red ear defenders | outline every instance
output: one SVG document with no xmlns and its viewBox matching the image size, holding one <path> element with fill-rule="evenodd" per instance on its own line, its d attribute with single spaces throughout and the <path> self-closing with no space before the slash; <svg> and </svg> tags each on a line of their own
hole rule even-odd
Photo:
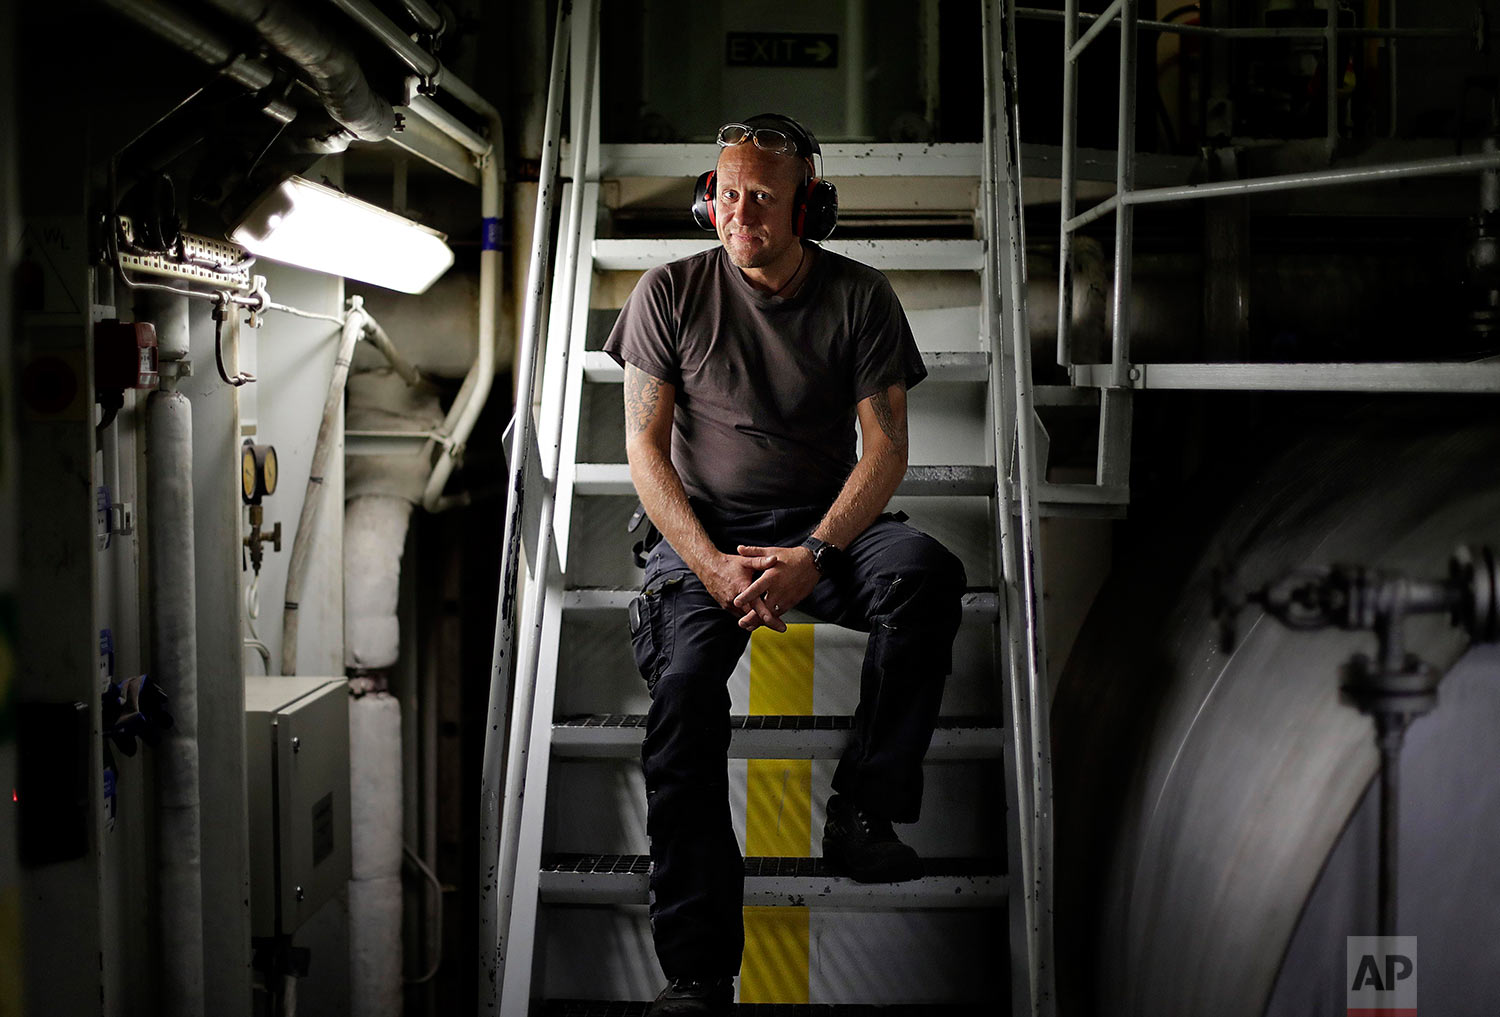
<svg viewBox="0 0 1500 1017">
<path fill-rule="evenodd" d="M 808 131 L 791 118 L 775 114 L 767 114 L 750 119 L 755 120 L 772 119 L 789 127 L 805 141 L 809 166 L 809 179 L 799 191 L 794 209 L 794 229 L 797 236 L 819 243 L 831 234 L 838 221 L 838 201 L 836 187 L 829 181 L 813 177 L 811 173 L 811 154 L 820 151 L 818 144 Z M 710 170 L 697 177 L 691 211 L 695 224 L 706 230 L 716 230 L 716 215 L 714 201 L 716 185 L 716 171 Z"/>
</svg>

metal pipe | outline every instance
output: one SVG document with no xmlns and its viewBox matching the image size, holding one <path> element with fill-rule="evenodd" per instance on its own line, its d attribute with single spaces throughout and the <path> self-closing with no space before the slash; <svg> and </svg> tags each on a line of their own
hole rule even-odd
<svg viewBox="0 0 1500 1017">
<path fill-rule="evenodd" d="M 503 942 L 509 919 L 512 887 L 504 885 L 498 871 L 501 837 L 501 762 L 514 662 L 516 589 L 519 580 L 525 488 L 525 458 L 531 443 L 531 413 L 541 329 L 542 297 L 547 288 L 546 270 L 550 251 L 550 224 L 556 203 L 558 162 L 565 77 L 572 11 L 569 3 L 559 3 L 557 8 L 536 208 L 536 224 L 530 258 L 517 365 L 516 419 L 506 485 L 508 494 L 503 531 L 501 573 L 485 735 L 481 790 L 479 873 L 479 998 L 481 1009 L 494 1013 L 503 974 Z"/>
<path fill-rule="evenodd" d="M 426 95 L 414 94 L 406 107 L 437 129 L 444 135 L 460 144 L 470 153 L 482 156 L 488 154 L 492 149 L 491 141 L 478 134 Z"/>
<path fill-rule="evenodd" d="M 1098 15 L 1094 22 L 1081 38 L 1071 45 L 1066 51 L 1066 63 L 1074 64 L 1091 43 L 1107 28 L 1111 25 L 1116 17 L 1122 13 L 1123 0 L 1113 0 L 1102 14 Z M 1076 22 L 1073 27 L 1076 32 Z"/>
<path fill-rule="evenodd" d="M 1063 227 L 1064 233 L 1072 233 L 1091 223 L 1114 213 L 1120 205 L 1120 199 L 1118 195 L 1112 195 L 1086 211 L 1065 221 Z"/>
<path fill-rule="evenodd" d="M 156 754 L 158 780 L 157 816 L 161 1002 L 166 1017 L 188 1017 L 205 1012 L 201 851 L 200 782 L 198 733 L 196 559 L 195 554 L 192 413 L 191 402 L 180 392 L 164 389 L 152 392 L 147 401 L 146 443 L 148 552 L 151 581 L 149 587 L 153 676 L 170 702 L 174 726 L 162 735 Z"/>
<path fill-rule="evenodd" d="M 1500 168 L 1500 153 L 1483 153 L 1386 164 L 1372 167 L 1347 168 L 1255 178 L 1136 190 L 1112 196 L 1064 223 L 1064 232 L 1073 232 L 1120 209 L 1141 205 L 1204 199 L 1223 196 L 1273 192 L 1429 176 L 1453 175 Z"/>
<path fill-rule="evenodd" d="M 416 44 L 405 31 L 372 4 L 362 0 L 330 0 L 333 4 L 373 35 L 416 73 L 428 79 L 436 79 L 442 68 L 439 59 Z"/>
<path fill-rule="evenodd" d="M 467 502 L 464 496 L 445 497 L 443 491 L 485 404 L 493 384 L 502 270 L 498 233 L 503 207 L 502 154 L 496 146 L 484 159 L 481 169 L 481 200 L 482 240 L 480 258 L 478 333 L 476 357 L 439 431 L 444 440 L 423 493 L 423 507 L 430 512 L 438 512 Z M 491 131 L 497 147 L 503 133 L 498 117 L 492 121 Z"/>
<path fill-rule="evenodd" d="M 1327 35 L 1325 28 L 1283 27 L 1239 27 L 1195 25 L 1153 20 L 1138 20 L 1138 30 L 1181 35 L 1206 36 L 1234 39 L 1272 39 L 1321 40 Z M 1336 33 L 1339 37 L 1377 39 L 1453 39 L 1472 40 L 1476 33 L 1471 29 L 1419 28 L 1377 28 L 1339 28 Z M 1017 18 L 1044 21 L 1064 21 L 1064 11 L 1030 8 L 1016 8 Z M 1103 14 L 1079 12 L 1079 19 L 1094 21 L 1113 19 L 1113 12 L 1107 11 Z"/>
<path fill-rule="evenodd" d="M 390 103 L 372 89 L 352 51 L 339 42 L 289 0 L 207 0 L 214 8 L 250 26 L 269 44 L 308 76 L 331 117 L 359 140 L 379 141 L 389 137 L 395 130 L 394 112 Z"/>
<path fill-rule="evenodd" d="M 367 338 L 376 349 L 380 351 L 395 372 L 411 387 L 430 387 L 415 366 L 400 353 L 386 331 L 372 318 L 366 315 Z"/>
<path fill-rule="evenodd" d="M 1500 154 L 1483 153 L 1460 156 L 1450 156 L 1358 168 L 1346 168 L 1199 184 L 1137 190 L 1108 200 L 1127 206 L 1199 199 L 1227 195 L 1261 193 L 1419 177 L 1468 173 L 1500 167 Z"/>
<path fill-rule="evenodd" d="M 1075 214 L 1076 198 L 1075 162 L 1077 137 L 1077 63 L 1067 58 L 1063 63 L 1060 211 L 1058 316 L 1056 360 L 1060 366 L 1069 367 L 1072 363 L 1071 336 L 1070 330 L 1073 286 L 1072 255 L 1072 232 L 1068 224 Z M 1071 52 L 1077 35 L 1078 0 L 1066 0 L 1064 15 L 1064 52 Z"/>
<path fill-rule="evenodd" d="M 274 72 L 264 64 L 239 54 L 221 37 L 188 16 L 148 0 L 103 0 L 107 5 L 168 42 L 179 47 L 208 66 L 220 68 L 224 76 L 252 91 L 261 91 L 274 80 Z M 261 111 L 283 123 L 290 123 L 297 115 L 296 109 L 287 103 L 277 100 L 266 104 Z"/>
<path fill-rule="evenodd" d="M 1136 86 L 1137 37 L 1136 32 L 1136 0 L 1124 0 L 1121 15 L 1118 143 L 1116 193 L 1121 203 L 1116 223 L 1115 244 L 1115 264 L 1112 318 L 1112 386 L 1125 388 L 1128 384 L 1131 274 L 1133 255 L 1133 213 L 1128 203 L 1135 182 Z"/>
<path fill-rule="evenodd" d="M 441 14 L 423 0 L 402 0 L 402 5 L 420 30 L 434 32 L 444 28 L 444 20 Z"/>
<path fill-rule="evenodd" d="M 1377 742 L 1381 755 L 1379 834 L 1380 838 L 1377 895 L 1379 936 L 1390 937 L 1397 936 L 1399 851 L 1399 770 L 1401 751 L 1404 738 L 1405 718 L 1377 716 Z"/>
<path fill-rule="evenodd" d="M 281 652 L 281 675 L 295 675 L 297 666 L 299 607 L 302 586 L 307 574 L 317 515 L 322 501 L 324 473 L 331 453 L 336 425 L 340 422 L 344 391 L 354 347 L 364 331 L 368 319 L 362 308 L 362 297 L 350 297 L 350 309 L 345 319 L 323 410 L 287 571 Z"/>
</svg>

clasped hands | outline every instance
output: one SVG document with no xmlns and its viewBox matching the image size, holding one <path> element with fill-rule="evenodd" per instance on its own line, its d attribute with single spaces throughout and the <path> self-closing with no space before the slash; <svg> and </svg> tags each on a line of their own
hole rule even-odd
<svg viewBox="0 0 1500 1017">
<path fill-rule="evenodd" d="M 710 593 L 725 609 L 743 612 L 737 624 L 748 632 L 763 625 L 784 633 L 787 627 L 780 617 L 802 601 L 816 586 L 819 576 L 810 550 L 803 547 L 764 547 L 738 545 L 737 554 L 720 556 L 705 583 Z"/>
</svg>

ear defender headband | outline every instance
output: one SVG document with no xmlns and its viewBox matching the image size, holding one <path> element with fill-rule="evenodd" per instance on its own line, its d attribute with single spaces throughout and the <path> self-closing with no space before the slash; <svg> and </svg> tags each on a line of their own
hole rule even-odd
<svg viewBox="0 0 1500 1017">
<path fill-rule="evenodd" d="M 808 165 L 807 177 L 797 196 L 793 213 L 793 224 L 797 236 L 815 242 L 825 240 L 836 226 L 838 217 L 837 189 L 832 183 L 816 176 L 812 156 L 821 154 L 820 146 L 813 135 L 797 121 L 785 115 L 772 113 L 754 116 L 742 124 L 729 124 L 720 129 L 718 141 L 721 147 L 732 147 L 737 144 L 752 143 L 765 150 L 802 158 Z M 711 170 L 700 175 L 696 181 L 691 212 L 696 224 L 706 230 L 716 230 L 715 194 L 716 190 L 716 172 Z M 794 152 L 785 152 L 784 145 L 788 141 L 794 146 Z M 777 136 L 781 137 L 781 147 L 777 147 Z"/>
</svg>

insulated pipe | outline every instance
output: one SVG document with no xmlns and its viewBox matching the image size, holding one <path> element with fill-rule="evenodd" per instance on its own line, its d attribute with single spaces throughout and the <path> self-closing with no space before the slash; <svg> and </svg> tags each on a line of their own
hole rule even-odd
<svg viewBox="0 0 1500 1017">
<path fill-rule="evenodd" d="M 189 357 L 189 302 L 186 291 L 186 283 L 167 283 L 162 285 L 183 291 L 180 296 L 174 296 L 162 289 L 142 289 L 135 292 L 136 305 L 142 318 L 155 324 L 159 361 L 178 361 Z"/>
<path fill-rule="evenodd" d="M 205 1012 L 199 792 L 199 748 L 197 738 L 197 647 L 191 403 L 180 392 L 159 389 L 148 396 L 146 429 L 147 513 L 153 677 L 166 695 L 174 722 L 156 747 L 158 864 L 161 1002 L 164 1017 L 195 1017 Z"/>
<path fill-rule="evenodd" d="M 482 167 L 482 246 L 480 256 L 479 327 L 476 359 L 467 375 L 440 431 L 444 438 L 422 499 L 423 507 L 430 512 L 437 512 L 467 502 L 465 497 L 444 498 L 443 490 L 484 406 L 493 383 L 501 274 L 501 256 L 499 248 L 499 223 L 502 207 L 501 154 L 498 147 L 501 129 L 500 121 L 496 116 L 491 122 L 491 133 L 497 147 L 484 160 Z"/>
<path fill-rule="evenodd" d="M 350 309 L 345 319 L 317 437 L 287 573 L 283 621 L 281 674 L 295 676 L 297 664 L 299 601 L 306 576 L 316 520 L 323 494 L 323 478 L 331 450 L 336 425 L 340 418 L 344 391 L 354 347 L 366 328 L 369 319 L 363 310 L 362 297 L 350 297 Z"/>
<path fill-rule="evenodd" d="M 264 90 L 274 79 L 274 72 L 264 64 L 239 54 L 221 37 L 187 16 L 147 0 L 103 0 L 107 5 L 168 42 L 177 46 L 209 66 L 220 68 L 225 76 L 252 91 Z M 290 123 L 296 116 L 295 108 L 281 101 L 274 101 L 263 107 L 263 111 L 283 123 Z"/>
<path fill-rule="evenodd" d="M 562 106 L 571 22 L 571 5 L 559 3 L 556 16 L 534 230 L 517 363 L 516 415 L 507 475 L 507 499 L 503 535 L 501 573 L 485 735 L 481 793 L 479 912 L 479 998 L 481 1009 L 495 1012 L 503 973 L 503 945 L 509 922 L 513 885 L 507 885 L 497 867 L 500 857 L 501 823 L 501 758 L 504 748 L 510 688 L 515 662 L 516 596 L 521 560 L 524 499 L 524 460 L 531 441 L 531 415 L 541 328 L 541 301 L 547 285 L 546 272 L 550 249 L 550 225 L 556 202 Z M 514 743 L 524 751 L 525 738 L 516 738 Z"/>
<path fill-rule="evenodd" d="M 349 712 L 350 735 L 351 809 L 349 908 L 351 1013 L 364 1017 L 401 1017 L 403 997 L 402 892 L 402 808 L 401 715 L 399 702 L 387 693 L 370 693 L 351 700 Z"/>
<path fill-rule="evenodd" d="M 213 7 L 253 27 L 265 41 L 307 74 L 332 118 L 361 140 L 378 141 L 390 137 L 395 131 L 394 112 L 390 103 L 372 89 L 352 52 L 287 0 L 208 0 Z"/>
</svg>

